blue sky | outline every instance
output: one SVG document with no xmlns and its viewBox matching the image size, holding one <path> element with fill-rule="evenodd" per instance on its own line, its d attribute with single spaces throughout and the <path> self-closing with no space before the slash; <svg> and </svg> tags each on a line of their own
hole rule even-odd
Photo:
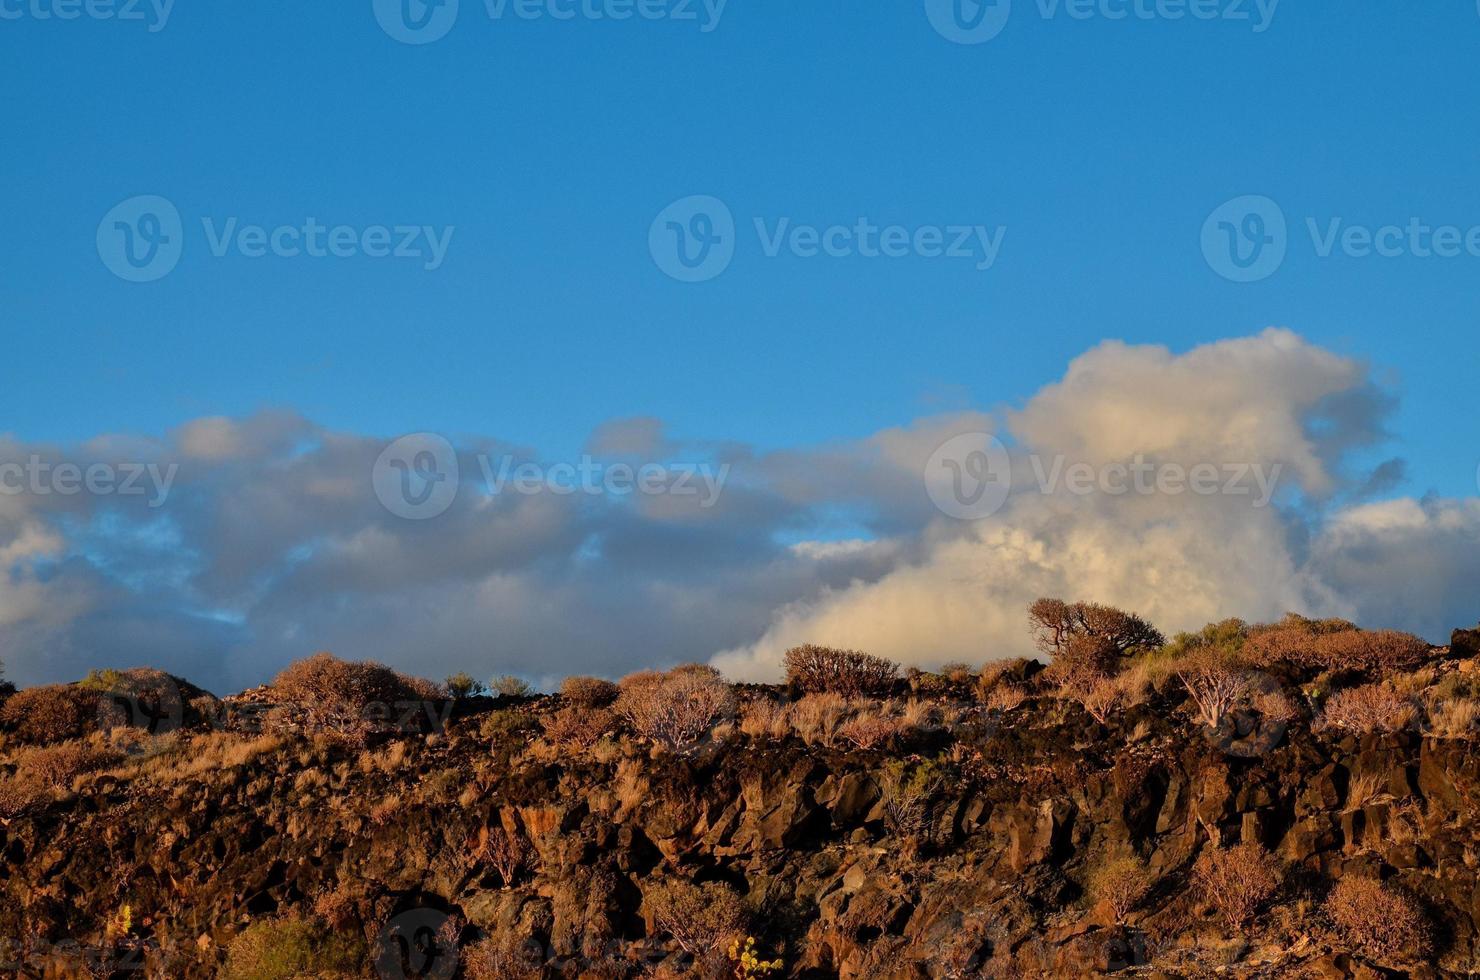
<svg viewBox="0 0 1480 980">
<path fill-rule="evenodd" d="M 87 441 L 108 432 L 155 438 L 145 459 L 183 464 L 169 504 L 0 496 L 0 656 L 20 682 L 72 677 L 86 666 L 156 662 L 221 688 L 257 683 L 294 656 L 325 646 L 431 672 L 603 672 L 711 656 L 738 675 L 765 676 L 788 641 L 838 642 L 921 663 L 1019 652 L 1023 599 L 1049 592 L 1127 604 L 1176 629 L 1225 615 L 1271 617 L 1291 608 L 1414 629 L 1434 639 L 1471 618 L 1480 538 L 1480 424 L 1472 384 L 1480 277 L 1480 10 L 1474 2 L 1257 5 L 1253 0 L 958 0 L 996 34 L 950 41 L 951 0 L 880 4 L 729 0 L 716 20 L 701 0 L 640 0 L 696 19 L 557 19 L 543 0 L 529 19 L 464 0 L 443 38 L 402 44 L 364 3 L 170 6 L 168 19 L 55 18 L 71 0 L 0 0 L 0 215 L 0 459 L 59 444 L 79 459 L 118 455 Z M 575 459 L 599 428 L 605 445 L 735 464 L 733 482 L 713 511 L 636 498 L 468 499 L 424 524 L 377 506 L 368 477 L 388 439 L 419 431 L 446 435 L 471 474 L 479 446 L 545 461 Z M 1262 513 L 1233 502 L 1014 499 L 995 522 L 954 523 L 932 506 L 920 473 L 957 434 L 991 428 L 1015 447 L 1113 465 L 1136 454 L 1288 464 L 1295 489 Z M 212 246 L 221 229 L 302 229 L 308 221 L 351 229 L 353 256 L 252 255 L 248 239 Z M 662 242 L 718 228 L 734 255 L 701 282 L 679 282 Z M 899 227 L 909 255 L 867 258 L 830 228 Z M 170 261 L 129 282 L 123 234 L 150 240 L 159 216 Z M 1383 227 L 1448 227 L 1459 254 L 1443 258 Z M 413 257 L 363 255 L 377 228 L 410 228 Z M 849 247 L 834 257 L 790 238 L 772 255 L 765 241 L 781 223 Z M 995 244 L 966 258 L 926 254 L 956 229 Z M 717 225 L 691 222 L 695 194 L 720 201 L 735 227 Z M 1221 235 L 1255 260 L 1253 282 L 1218 251 Z M 1372 234 L 1398 255 L 1362 255 Z M 579 0 L 607 11 L 630 0 Z"/>
<path fill-rule="evenodd" d="M 1473 341 L 1479 259 L 1319 258 L 1297 246 L 1277 275 L 1256 284 L 1231 283 L 1210 272 L 1197 249 L 1201 220 L 1228 197 L 1262 193 L 1281 203 L 1295 231 L 1306 214 L 1364 222 L 1480 223 L 1476 121 L 1480 17 L 1472 4 L 1281 4 L 1262 34 L 1246 22 L 1043 18 L 1037 5 L 1019 0 L 1002 35 L 980 46 L 950 44 L 932 30 L 921 5 L 732 0 L 711 33 L 690 22 L 493 20 L 468 0 L 447 38 L 416 48 L 381 32 L 369 4 L 178 6 L 160 32 L 122 21 L 0 21 L 7 235 L 0 251 L 8 355 L 0 376 L 6 429 L 37 439 L 72 440 L 108 430 L 160 432 L 190 417 L 289 405 L 328 425 L 370 432 L 491 432 L 554 452 L 571 451 L 604 418 L 655 414 L 684 436 L 736 438 L 770 446 L 852 437 L 937 408 L 1019 402 L 1102 337 L 1188 346 L 1277 324 L 1391 371 L 1404 407 L 1396 418 L 1419 490 L 1472 488 L 1480 421 L 1451 372 Z M 441 270 L 398 261 L 210 258 L 199 219 L 456 226 Z M 1006 225 L 1000 261 L 985 273 L 952 261 L 764 257 L 750 219 L 850 224 L 862 215 L 881 223 Z M 648 222 L 670 201 L 697 192 L 723 198 L 740 222 L 740 253 L 719 280 L 690 286 L 663 277 L 645 250 Z M 118 201 L 140 193 L 165 195 L 184 215 L 188 245 L 180 268 L 160 282 L 140 286 L 111 277 L 93 247 L 97 221 Z"/>
</svg>

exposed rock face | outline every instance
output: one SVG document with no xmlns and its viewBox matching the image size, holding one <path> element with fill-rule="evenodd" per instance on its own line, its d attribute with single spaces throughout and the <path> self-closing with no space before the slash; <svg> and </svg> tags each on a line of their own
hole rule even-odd
<svg viewBox="0 0 1480 980">
<path fill-rule="evenodd" d="M 322 738 L 292 737 L 188 772 L 190 761 L 236 735 L 191 733 L 146 766 L 80 778 L 73 791 L 9 820 L 0 832 L 0 930 L 13 956 L 32 957 L 65 942 L 110 949 L 109 926 L 127 904 L 132 935 L 159 976 L 214 976 L 229 942 L 250 922 L 288 914 L 337 918 L 334 927 L 376 940 L 397 916 L 419 908 L 452 918 L 464 941 L 492 933 L 525 939 L 549 976 L 630 976 L 663 959 L 682 967 L 691 961 L 662 934 L 650 897 L 656 881 L 725 882 L 758 912 L 753 932 L 786 961 L 786 975 L 824 977 L 1084 976 L 1157 964 L 1169 974 L 1197 975 L 1212 955 L 1241 975 L 1378 976 L 1377 967 L 1339 946 L 1314 914 L 1298 920 L 1335 878 L 1354 873 L 1381 876 L 1419 899 L 1435 925 L 1431 963 L 1394 964 L 1416 975 L 1463 974 L 1480 954 L 1480 761 L 1473 742 L 1408 734 L 1320 737 L 1299 719 L 1255 753 L 1231 753 L 1227 733 L 1199 731 L 1171 692 L 1102 727 L 1069 704 L 1037 698 L 1006 714 L 973 707 L 959 724 L 882 752 L 842 751 L 732 733 L 691 756 L 658 755 L 630 740 L 601 752 L 539 751 L 523 728 L 486 726 L 491 704 L 466 707 L 444 735 L 398 738 L 366 748 Z M 1190 883 L 1190 870 L 1204 848 L 1257 840 L 1288 864 L 1284 888 L 1251 927 L 1226 931 Z M 1143 860 L 1151 889 L 1121 921 L 1086 888 L 1096 865 L 1117 853 Z M 507 883 L 477 842 L 492 827 L 527 842 L 532 852 Z M 531 716 L 550 709 L 537 702 L 517 710 Z M 331 917 L 324 896 L 341 898 Z"/>
</svg>

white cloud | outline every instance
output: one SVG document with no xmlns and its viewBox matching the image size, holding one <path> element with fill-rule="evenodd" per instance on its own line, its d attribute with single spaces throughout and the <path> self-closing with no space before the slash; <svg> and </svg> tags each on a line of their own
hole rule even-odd
<svg viewBox="0 0 1480 980">
<path fill-rule="evenodd" d="M 1391 405 L 1364 365 L 1275 330 L 1182 353 L 1110 342 L 1086 353 L 1016 412 L 935 415 L 845 443 L 768 454 L 737 443 L 677 443 L 652 419 L 616 421 L 592 435 L 591 450 L 732 467 L 717 503 L 706 509 L 690 498 L 486 495 L 473 454 L 511 452 L 499 438 L 463 442 L 463 488 L 452 508 L 434 521 L 401 521 L 378 505 L 369 476 L 386 440 L 325 429 L 290 413 L 188 421 L 164 440 L 104 434 L 71 451 L 0 439 L 0 462 L 38 452 L 51 458 L 179 462 L 179 476 L 164 508 L 119 498 L 0 496 L 0 655 L 18 683 L 75 678 L 90 667 L 155 664 L 222 691 L 252 685 L 315 648 L 379 659 L 428 676 L 514 672 L 549 681 L 575 671 L 616 675 L 642 667 L 711 657 L 739 677 L 774 678 L 784 648 L 804 640 L 861 647 L 917 664 L 1028 653 L 1023 607 L 1041 593 L 1098 599 L 1135 608 L 1170 630 L 1230 615 L 1266 619 L 1290 609 L 1348 615 L 1437 635 L 1474 619 L 1473 584 L 1480 579 L 1480 501 L 1387 501 L 1343 509 L 1336 502 L 1375 485 L 1371 473 L 1352 472 L 1355 453 L 1380 443 Z M 1101 465 L 1143 454 L 1161 461 L 1284 463 L 1286 478 L 1277 507 L 1254 507 L 1248 497 L 1038 494 L 1027 452 Z M 927 458 L 952 434 L 996 431 L 1013 444 L 1015 492 L 1000 514 L 975 524 L 946 519 L 933 508 L 921 478 Z"/>
</svg>

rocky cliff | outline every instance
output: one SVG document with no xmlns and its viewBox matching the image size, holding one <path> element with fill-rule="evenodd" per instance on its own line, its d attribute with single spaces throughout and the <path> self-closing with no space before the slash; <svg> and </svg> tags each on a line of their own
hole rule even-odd
<svg viewBox="0 0 1480 980">
<path fill-rule="evenodd" d="M 583 739 L 550 721 L 568 708 L 560 697 L 470 698 L 438 704 L 411 730 L 391 724 L 361 738 L 256 724 L 252 695 L 222 705 L 212 720 L 130 740 L 116 755 L 45 794 L 11 802 L 0 832 L 0 956 L 22 975 L 292 976 L 634 976 L 965 977 L 1127 975 L 1196 976 L 1465 976 L 1480 956 L 1480 764 L 1475 741 L 1424 729 L 1363 733 L 1326 726 L 1307 702 L 1286 719 L 1238 709 L 1216 730 L 1196 722 L 1184 689 L 1171 678 L 1103 721 L 1037 683 L 1026 669 L 1017 703 L 981 699 L 978 688 L 915 678 L 910 724 L 873 743 L 751 722 L 750 706 L 795 698 L 795 690 L 742 688 L 737 712 L 684 752 L 658 747 L 614 724 Z M 1270 854 L 1278 880 L 1245 917 L 1229 915 L 1206 874 L 1207 858 L 1247 842 Z M 1375 937 L 1334 911 L 1329 898 L 1342 879 L 1378 882 L 1422 915 L 1422 942 L 1413 947 L 1375 912 Z M 1459 636 L 1454 650 L 1434 650 L 1428 681 L 1467 677 L 1478 664 Z M 754 936 L 759 965 L 753 972 L 732 951 L 733 934 Z M 325 957 L 309 970 L 292 957 Z M 263 966 L 280 953 L 286 973 Z"/>
</svg>

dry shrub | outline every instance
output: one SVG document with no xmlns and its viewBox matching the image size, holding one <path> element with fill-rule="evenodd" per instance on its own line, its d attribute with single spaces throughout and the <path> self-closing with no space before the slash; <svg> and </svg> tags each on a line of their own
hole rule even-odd
<svg viewBox="0 0 1480 980">
<path fill-rule="evenodd" d="M 781 739 L 786 737 L 790 730 L 787 706 L 764 696 L 746 702 L 741 709 L 740 730 L 753 738 L 770 738 Z"/>
<path fill-rule="evenodd" d="M 832 693 L 808 694 L 791 705 L 789 712 L 791 726 L 806 744 L 829 744 L 833 742 L 849 713 L 849 703 L 843 696 Z"/>
<path fill-rule="evenodd" d="M 397 719 L 397 706 L 419 701 L 442 700 L 437 686 L 428 681 L 408 677 L 380 664 L 367 661 L 343 661 L 324 651 L 291 664 L 274 678 L 272 686 L 278 696 L 291 710 L 287 720 L 300 721 L 310 730 L 357 736 L 363 735 L 374 728 L 376 723 Z"/>
<path fill-rule="evenodd" d="M 1110 716 L 1124 704 L 1124 691 L 1114 678 L 1097 674 L 1093 669 L 1072 666 L 1059 673 L 1060 679 L 1059 696 L 1078 702 L 1095 721 L 1101 724 L 1106 724 Z"/>
<path fill-rule="evenodd" d="M 1325 704 L 1322 719 L 1324 726 L 1344 729 L 1360 733 L 1401 731 L 1416 720 L 1416 710 L 1412 701 L 1383 684 L 1369 684 L 1336 692 Z"/>
<path fill-rule="evenodd" d="M 875 711 L 864 711 L 842 725 L 838 731 L 839 737 L 858 748 L 864 750 L 873 750 L 885 744 L 899 732 L 899 722 Z"/>
<path fill-rule="evenodd" d="M 620 693 L 618 687 L 611 682 L 600 678 L 579 676 L 566 678 L 560 687 L 560 693 L 565 700 L 574 706 L 586 708 L 604 708 L 614 703 Z"/>
<path fill-rule="evenodd" d="M 1281 661 L 1304 667 L 1334 670 L 1359 670 L 1373 675 L 1416 667 L 1429 658 L 1431 649 L 1426 641 L 1411 634 L 1390 630 L 1364 631 L 1345 621 L 1337 620 L 1313 621 L 1292 614 L 1279 624 L 1254 628 L 1244 649 L 1250 662 L 1263 667 Z"/>
<path fill-rule="evenodd" d="M 478 836 L 472 847 L 472 857 L 475 863 L 485 863 L 493 867 L 505 887 L 512 886 L 518 875 L 528 864 L 533 856 L 533 850 L 522 836 L 510 833 L 502 827 L 485 827 L 480 828 Z"/>
<path fill-rule="evenodd" d="M 658 932 L 667 933 L 683 951 L 695 957 L 704 958 L 725 947 L 731 939 L 744 935 L 747 918 L 741 898 L 729 886 L 716 882 L 696 885 L 686 881 L 676 879 L 653 884 L 643 893 L 643 907 L 647 917 Z"/>
<path fill-rule="evenodd" d="M 314 914 L 328 924 L 331 929 L 340 933 L 347 932 L 362 921 L 362 908 L 368 904 L 368 890 L 362 885 L 356 885 L 346 882 L 339 882 L 334 889 L 322 893 L 315 899 L 313 907 Z"/>
<path fill-rule="evenodd" d="M 98 692 L 75 685 L 52 685 L 25 689 L 7 698 L 0 710 L 0 728 L 9 733 L 19 742 L 34 745 L 45 745 L 81 737 L 98 729 L 103 702 Z"/>
<path fill-rule="evenodd" d="M 1282 880 L 1282 870 L 1277 859 L 1256 842 L 1246 841 L 1229 848 L 1208 847 L 1204 849 L 1194 868 L 1194 878 L 1203 894 L 1215 906 L 1230 929 L 1236 929 L 1253 915 L 1261 904 L 1276 892 Z"/>
<path fill-rule="evenodd" d="M 1040 598 L 1029 606 L 1029 617 L 1036 644 L 1041 652 L 1052 659 L 1051 669 L 1075 668 L 1108 677 L 1118 672 L 1124 659 L 1131 654 L 1153 650 L 1164 645 L 1166 639 L 1155 627 L 1137 615 L 1097 603 L 1081 602 L 1070 603 L 1054 598 Z"/>
<path fill-rule="evenodd" d="M 1289 723 L 1299 718 L 1300 713 L 1294 701 L 1281 690 L 1266 690 L 1257 692 L 1251 699 L 1252 707 L 1269 722 Z"/>
<path fill-rule="evenodd" d="M 499 931 L 471 945 L 461 952 L 462 971 L 469 980 L 539 980 L 544 975 L 542 951 L 538 943 L 530 939 L 521 939 L 511 931 Z"/>
<path fill-rule="evenodd" d="M 1105 902 L 1109 907 L 1117 923 L 1123 922 L 1150 890 L 1153 881 L 1145 865 L 1134 857 L 1109 858 L 1092 871 L 1089 880 L 1089 891 L 1096 901 Z"/>
<path fill-rule="evenodd" d="M 1217 728 L 1225 716 L 1235 708 L 1249 693 L 1248 677 L 1241 664 L 1220 647 L 1203 645 L 1194 647 L 1174 661 L 1171 668 L 1186 689 L 1195 707 L 1198 720 L 1209 727 Z"/>
<path fill-rule="evenodd" d="M 894 689 L 898 675 L 898 665 L 889 660 L 861 652 L 807 644 L 787 651 L 784 658 L 788 681 L 808 693 L 828 692 L 850 697 L 869 695 L 886 695 Z"/>
<path fill-rule="evenodd" d="M 121 754 L 109 748 L 82 742 L 69 742 L 58 745 L 26 748 L 15 753 L 16 774 L 14 778 L 23 782 L 32 781 L 47 787 L 60 790 L 69 788 L 74 778 L 85 773 L 104 769 L 121 760 Z"/>
<path fill-rule="evenodd" d="M 559 747 L 581 751 L 588 751 L 604 736 L 611 731 L 616 719 L 611 711 L 604 709 L 587 709 L 574 707 L 561 710 L 541 718 L 541 724 L 546 738 Z"/>
<path fill-rule="evenodd" d="M 1427 916 L 1420 905 L 1406 893 L 1372 878 L 1348 876 L 1339 881 L 1324 903 L 1326 912 L 1344 939 L 1356 950 L 1373 959 L 1386 962 L 1407 962 L 1427 958 L 1432 948 L 1431 927 Z"/>
<path fill-rule="evenodd" d="M 1454 699 L 1452 700 L 1438 700 L 1430 705 L 1429 714 L 1430 731 L 1435 736 L 1447 738 L 1467 738 L 1475 736 L 1477 724 L 1480 720 L 1480 703 L 1467 699 Z"/>
<path fill-rule="evenodd" d="M 641 735 L 674 749 L 686 748 L 701 740 L 717 722 L 735 711 L 735 696 L 733 690 L 715 670 L 701 665 L 685 665 L 664 673 L 642 672 L 623 679 L 614 709 Z"/>
<path fill-rule="evenodd" d="M 46 786 L 33 778 L 0 777 L 0 819 L 9 820 L 17 818 L 50 798 L 50 792 Z"/>
</svg>

